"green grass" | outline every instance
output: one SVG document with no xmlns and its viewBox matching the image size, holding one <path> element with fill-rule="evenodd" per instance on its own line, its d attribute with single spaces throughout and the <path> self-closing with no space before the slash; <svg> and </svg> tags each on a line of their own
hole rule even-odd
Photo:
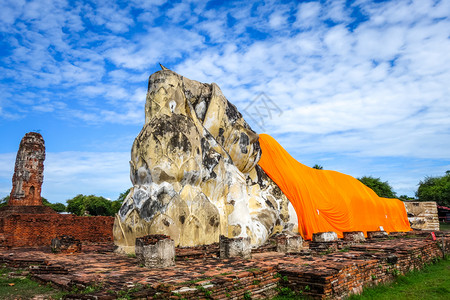
<svg viewBox="0 0 450 300">
<path fill-rule="evenodd" d="M 0 266 L 0 299 L 4 300 L 23 299 L 29 299 L 37 295 L 42 295 L 46 299 L 61 299 L 66 293 L 54 289 L 50 286 L 45 286 L 33 281 L 26 276 L 19 276 L 24 270 L 15 270 L 7 268 Z M 14 273 L 14 276 L 11 276 L 10 273 Z"/>
<path fill-rule="evenodd" d="M 435 264 L 426 266 L 425 268 L 420 271 L 411 272 L 405 276 L 399 276 L 396 281 L 390 284 L 382 285 L 373 288 L 367 289 L 360 295 L 354 295 L 348 299 L 354 300 L 373 299 L 390 299 L 405 299 L 409 300 L 420 299 L 434 299 L 439 300 L 446 299 L 450 299 L 450 257 Z"/>
<path fill-rule="evenodd" d="M 440 230 L 443 231 L 450 231 L 450 223 L 446 223 L 440 222 Z"/>
</svg>

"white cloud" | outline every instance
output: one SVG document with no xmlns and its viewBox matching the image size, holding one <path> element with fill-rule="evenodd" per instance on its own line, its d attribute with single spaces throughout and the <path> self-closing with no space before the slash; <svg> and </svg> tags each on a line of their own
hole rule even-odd
<svg viewBox="0 0 450 300">
<path fill-rule="evenodd" d="M 262 91 L 268 94 L 284 112 L 280 117 L 265 118 L 263 131 L 246 115 L 254 129 L 272 134 L 301 162 L 310 161 L 311 166 L 323 157 L 332 159 L 329 168 L 355 176 L 373 175 L 389 181 L 399 195 L 406 194 L 413 196 L 419 182 L 425 175 L 440 176 L 449 168 L 450 129 L 449 72 L 449 18 L 435 20 L 422 16 L 415 21 L 376 23 L 373 18 L 360 24 L 351 33 L 345 23 L 331 27 L 323 26 L 315 18 L 309 21 L 304 17 L 302 26 L 309 30 L 290 35 L 282 35 L 262 41 L 256 41 L 243 48 L 227 45 L 220 50 L 212 49 L 192 56 L 176 68 L 180 73 L 205 82 L 217 81 L 229 100 L 236 104 L 241 111 Z M 309 12 L 320 16 L 319 4 L 315 3 L 316 10 Z M 341 155 L 339 159 L 334 159 L 337 152 Z"/>
<path fill-rule="evenodd" d="M 93 7 L 88 4 L 84 5 L 84 8 L 87 12 L 85 16 L 90 19 L 90 21 L 96 25 L 100 26 L 104 26 L 108 29 L 115 33 L 122 33 L 127 32 L 134 23 L 133 19 L 131 18 L 129 8 L 125 7 L 126 8 L 120 7 L 116 3 L 106 2 L 96 2 Z"/>
<path fill-rule="evenodd" d="M 321 10 L 321 4 L 318 2 L 305 2 L 299 4 L 297 10 L 296 21 L 293 26 L 304 28 L 308 28 L 317 25 L 319 21 L 319 18 Z"/>
<path fill-rule="evenodd" d="M 62 118 L 83 120 L 89 124 L 142 124 L 147 79 L 159 61 L 190 79 L 218 83 L 227 98 L 242 110 L 261 92 L 265 92 L 284 112 L 280 118 L 266 119 L 264 129 L 282 140 L 285 135 L 297 142 L 290 143 L 305 152 L 352 153 L 359 155 L 432 159 L 449 159 L 450 121 L 449 117 L 450 71 L 450 34 L 450 1 L 357 1 L 350 4 L 345 1 L 313 1 L 300 3 L 256 2 L 226 3 L 207 9 L 204 1 L 185 1 L 172 5 L 157 1 L 131 1 L 126 4 L 78 4 L 56 1 L 0 2 L 4 8 L 0 13 L 0 29 L 9 48 L 0 61 L 1 94 L 0 117 L 27 116 L 34 113 L 57 115 Z"/>
<path fill-rule="evenodd" d="M 46 154 L 46 159 L 44 163 L 44 182 L 42 190 L 42 196 L 53 202 L 62 202 L 62 203 L 78 194 L 94 194 L 115 199 L 122 192 L 131 186 L 131 182 L 129 178 L 129 166 L 128 162 L 130 158 L 129 152 L 67 152 L 53 153 L 51 152 Z M 0 155 L 0 198 L 10 194 L 11 188 L 11 182 L 14 171 L 15 153 L 4 153 Z"/>
<path fill-rule="evenodd" d="M 183 21 L 187 19 L 192 16 L 190 4 L 187 2 L 181 2 L 180 3 L 176 3 L 173 7 L 166 12 L 165 15 L 173 21 L 173 22 L 178 23 Z"/>
<path fill-rule="evenodd" d="M 95 194 L 113 199 L 116 199 L 119 194 L 131 186 L 129 175 L 129 163 L 130 155 L 128 152 L 124 153 L 108 152 L 63 152 L 61 153 L 47 153 L 44 169 L 44 175 L 43 196 L 52 202 L 64 202 L 78 194 Z"/>
<path fill-rule="evenodd" d="M 351 21 L 350 20 L 348 10 L 344 9 L 346 4 L 344 0 L 328 0 L 326 4 L 327 8 L 325 14 L 325 18 L 328 18 L 335 22 Z"/>
<path fill-rule="evenodd" d="M 286 21 L 286 16 L 282 13 L 284 12 L 276 11 L 270 15 L 269 22 L 270 27 L 277 29 L 284 25 Z"/>
<path fill-rule="evenodd" d="M 324 41 L 325 44 L 330 53 L 343 56 L 345 55 L 349 55 L 353 44 L 355 39 L 343 25 L 339 25 L 332 28 L 325 34 Z"/>
<path fill-rule="evenodd" d="M 199 47 L 203 47 L 203 39 L 199 34 L 184 29 L 174 28 L 150 28 L 146 34 L 137 37 L 136 42 L 130 45 L 108 50 L 105 55 L 117 66 L 137 70 L 141 70 L 145 69 L 166 57 L 171 59 L 180 58 L 183 54 L 198 50 Z"/>
</svg>

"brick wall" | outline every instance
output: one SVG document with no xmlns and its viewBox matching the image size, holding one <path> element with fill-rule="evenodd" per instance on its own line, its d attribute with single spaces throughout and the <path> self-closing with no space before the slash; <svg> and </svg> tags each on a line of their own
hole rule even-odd
<svg viewBox="0 0 450 300">
<path fill-rule="evenodd" d="M 101 216 L 93 217 L 82 217 L 71 215 L 49 214 L 40 214 L 34 215 L 32 214 L 11 215 L 3 219 L 3 225 L 0 231 L 4 236 L 3 241 L 0 240 L 0 246 L 16 247 L 39 246 L 45 246 L 50 245 L 52 239 L 58 236 L 65 235 L 70 235 L 84 242 L 113 242 L 112 230 L 114 221 L 114 217 L 105 217 Z"/>
<path fill-rule="evenodd" d="M 411 240 L 386 241 L 378 243 L 368 243 L 351 246 L 348 252 L 339 252 L 319 258 L 314 258 L 303 267 L 284 265 L 279 265 L 279 273 L 286 278 L 281 284 L 295 291 L 316 299 L 344 299 L 353 294 L 360 294 L 364 288 L 391 281 L 397 276 L 416 269 L 422 269 L 425 265 L 442 256 L 442 245 L 444 244 L 444 253 L 450 251 L 450 237 L 440 237 L 437 241 L 425 240 L 414 240 L 414 246 Z"/>
</svg>

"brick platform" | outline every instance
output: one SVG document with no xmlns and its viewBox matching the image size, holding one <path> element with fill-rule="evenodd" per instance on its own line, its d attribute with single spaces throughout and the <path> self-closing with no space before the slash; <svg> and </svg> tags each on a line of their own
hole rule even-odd
<svg viewBox="0 0 450 300">
<path fill-rule="evenodd" d="M 95 294 L 99 299 L 114 299 L 125 293 L 136 298 L 157 297 L 179 299 L 242 299 L 246 294 L 253 299 L 268 299 L 277 294 L 279 287 L 286 287 L 317 299 L 333 298 L 340 299 L 352 294 L 361 292 L 363 288 L 391 280 L 398 275 L 414 269 L 419 269 L 443 254 L 439 246 L 444 240 L 447 254 L 450 250 L 450 234 L 437 233 L 438 241 L 428 239 L 429 233 L 393 236 L 385 240 L 372 240 L 357 244 L 339 244 L 342 250 L 326 255 L 315 254 L 311 255 L 270 252 L 253 253 L 251 259 L 226 259 L 222 260 L 217 257 L 217 244 L 210 253 L 203 247 L 198 247 L 191 250 L 192 258 L 187 248 L 176 248 L 177 261 L 175 266 L 161 269 L 149 269 L 138 266 L 137 259 L 113 253 L 111 244 L 89 245 L 83 247 L 82 253 L 69 255 L 61 254 L 52 254 L 49 249 L 0 249 L 0 261 L 14 267 L 22 267 L 31 266 L 30 271 L 35 279 L 45 283 L 49 282 L 58 287 L 69 290 L 75 286 L 81 288 L 91 285 L 101 284 L 103 289 Z M 92 295 L 70 295 L 67 299 L 86 299 Z"/>
</svg>

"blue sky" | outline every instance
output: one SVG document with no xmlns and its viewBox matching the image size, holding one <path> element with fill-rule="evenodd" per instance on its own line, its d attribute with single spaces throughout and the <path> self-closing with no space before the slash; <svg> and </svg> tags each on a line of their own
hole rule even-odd
<svg viewBox="0 0 450 300">
<path fill-rule="evenodd" d="M 145 96 L 148 76 L 159 69 L 159 62 L 186 77 L 208 83 L 216 82 L 229 100 L 250 115 L 244 116 L 256 131 L 270 133 L 299 161 L 310 166 L 316 164 L 357 177 L 371 175 L 389 182 L 398 194 L 414 195 L 418 182 L 426 176 L 443 175 L 450 165 L 450 1 L 207 1 L 164 2 L 156 0 L 106 1 L 0 0 L 0 134 L 0 198 L 10 193 L 16 151 L 25 132 L 39 130 L 46 141 L 47 157 L 45 164 L 43 195 L 52 202 L 64 202 L 79 193 L 100 195 L 113 199 L 130 186 L 128 162 L 132 143 L 143 125 Z M 254 101 L 262 93 L 283 112 L 267 116 L 263 125 L 255 118 Z"/>
</svg>

